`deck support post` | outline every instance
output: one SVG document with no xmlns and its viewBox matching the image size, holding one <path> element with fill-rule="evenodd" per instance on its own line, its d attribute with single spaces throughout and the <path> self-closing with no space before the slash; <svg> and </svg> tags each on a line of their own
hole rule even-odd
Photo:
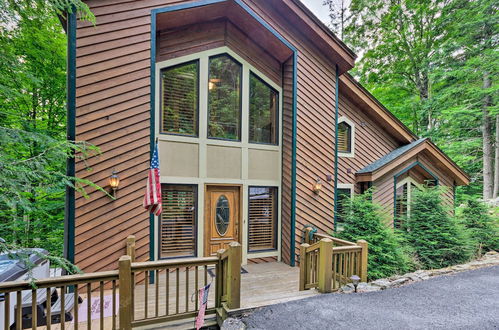
<svg viewBox="0 0 499 330">
<path fill-rule="evenodd" d="M 332 290 L 331 286 L 332 284 L 332 262 L 333 248 L 333 244 L 332 240 L 326 238 L 322 238 L 319 244 L 319 256 L 318 279 L 318 290 L 322 293 L 330 293 Z"/>
<path fill-rule="evenodd" d="M 306 250 L 310 245 L 307 243 L 305 243 L 300 245 L 300 254 L 299 265 L 300 269 L 299 282 L 299 291 L 303 291 L 307 289 L 305 286 L 306 286 L 307 282 L 307 274 L 309 274 L 307 259 L 306 254 Z"/>
<path fill-rule="evenodd" d="M 362 282 L 367 282 L 367 278 L 368 260 L 368 245 L 367 241 L 363 240 L 359 240 L 355 243 L 362 248 L 361 253 L 360 262 L 361 268 L 360 266 L 360 271 L 359 278 L 360 276 Z"/>
<path fill-rule="evenodd" d="M 131 329 L 132 317 L 134 312 L 132 308 L 133 304 L 132 299 L 132 281 L 131 262 L 131 258 L 129 255 L 120 257 L 119 262 L 119 328 L 122 330 L 127 330 Z"/>
<path fill-rule="evenodd" d="M 241 276 L 242 250 L 242 248 L 240 244 L 236 242 L 231 242 L 228 247 L 228 254 L 227 277 L 227 304 L 228 308 L 233 309 L 240 308 L 240 298 Z"/>
<path fill-rule="evenodd" d="M 135 237 L 134 235 L 130 235 L 127 237 L 126 244 L 126 255 L 130 256 L 131 258 L 131 262 L 135 262 Z"/>
</svg>

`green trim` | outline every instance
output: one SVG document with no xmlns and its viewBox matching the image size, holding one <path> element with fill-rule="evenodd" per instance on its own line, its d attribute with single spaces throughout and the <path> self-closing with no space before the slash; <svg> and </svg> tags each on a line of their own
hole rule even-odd
<svg viewBox="0 0 499 330">
<path fill-rule="evenodd" d="M 151 42 L 150 65 L 150 158 L 152 159 L 155 147 L 155 85 L 156 73 L 155 69 L 156 55 L 156 15 L 154 11 L 152 11 L 151 16 Z M 149 238 L 149 257 L 150 261 L 155 260 L 155 238 L 154 234 L 155 224 L 155 217 L 153 213 L 149 213 L 149 227 L 150 231 Z M 154 275 L 152 271 L 150 279 L 154 283 Z"/>
<path fill-rule="evenodd" d="M 398 178 L 416 166 L 419 166 L 434 178 L 436 182 L 436 185 L 439 185 L 439 179 L 437 176 L 421 163 L 418 161 L 416 161 L 401 171 L 394 175 L 393 197 L 393 202 L 394 206 L 393 211 L 393 225 L 395 228 L 397 219 L 396 218 L 397 201 L 396 200 L 396 189 Z"/>
<path fill-rule="evenodd" d="M 75 141 L 76 137 L 76 52 L 76 13 L 67 13 L 67 97 L 67 121 L 66 126 L 67 135 L 66 139 L 69 141 Z M 72 263 L 75 261 L 75 189 L 67 185 L 66 187 L 64 231 L 65 232 L 64 241 L 64 257 Z M 70 177 L 75 177 L 75 158 L 71 156 L 66 159 L 66 175 Z"/>
<path fill-rule="evenodd" d="M 291 181 L 291 222 L 290 245 L 290 265 L 295 266 L 295 248 L 296 244 L 295 240 L 296 220 L 296 153 L 297 145 L 296 141 L 297 131 L 297 74 L 298 52 L 296 48 L 260 17 L 248 6 L 242 0 L 232 0 L 270 32 L 293 52 L 293 93 L 292 116 L 292 148 Z M 150 86 L 151 90 L 150 94 L 151 120 L 150 134 L 151 138 L 151 158 L 154 147 L 155 140 L 154 131 L 155 123 L 154 119 L 155 85 L 155 76 L 156 28 L 156 18 L 157 14 L 176 11 L 204 6 L 219 3 L 226 2 L 229 0 L 200 0 L 200 1 L 154 9 L 151 12 L 151 80 Z M 152 252 L 154 256 L 154 217 L 150 216 L 150 236 L 153 240 L 150 240 L 150 257 Z"/>
<path fill-rule="evenodd" d="M 335 134 L 334 132 L 335 137 L 334 158 L 334 194 L 333 198 L 334 208 L 334 219 L 333 221 L 334 231 L 336 231 L 337 215 L 337 210 L 338 188 L 337 190 L 338 182 L 338 147 L 337 149 L 338 142 L 338 138 L 339 114 L 339 68 L 337 63 L 335 73 L 336 71 L 335 82 Z"/>
</svg>

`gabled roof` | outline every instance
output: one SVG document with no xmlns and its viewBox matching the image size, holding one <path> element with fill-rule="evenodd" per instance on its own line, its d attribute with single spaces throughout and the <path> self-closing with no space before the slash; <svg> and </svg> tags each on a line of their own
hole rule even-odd
<svg viewBox="0 0 499 330">
<path fill-rule="evenodd" d="M 410 150 L 423 142 L 427 140 L 427 138 L 422 138 L 420 139 L 396 149 L 362 169 L 357 172 L 358 174 L 374 172 L 386 165 L 400 156 L 401 156 Z"/>
<path fill-rule="evenodd" d="M 396 170 L 406 161 L 423 153 L 432 159 L 435 165 L 454 179 L 457 185 L 468 185 L 470 180 L 469 176 L 428 138 L 422 138 L 396 149 L 367 166 L 356 173 L 356 177 L 358 181 L 373 181 L 382 177 L 392 170 Z"/>
</svg>

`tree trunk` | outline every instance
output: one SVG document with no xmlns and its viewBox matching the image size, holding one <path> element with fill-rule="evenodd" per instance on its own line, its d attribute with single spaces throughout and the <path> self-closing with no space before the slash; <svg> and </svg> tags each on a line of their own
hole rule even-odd
<svg viewBox="0 0 499 330">
<path fill-rule="evenodd" d="M 490 102 L 490 97 L 488 94 L 484 99 L 482 114 L 483 155 L 483 199 L 488 200 L 492 199 L 493 191 L 493 157 L 492 134 L 492 119 L 489 113 L 488 109 Z M 485 89 L 490 88 L 491 84 L 490 78 L 488 73 L 484 73 L 483 88 Z"/>
<path fill-rule="evenodd" d="M 496 123 L 495 128 L 496 132 L 495 141 L 495 148 L 494 146 L 495 152 L 494 175 L 494 184 L 493 197 L 494 199 L 498 198 L 499 194 L 499 114 L 497 115 L 496 116 Z"/>
</svg>

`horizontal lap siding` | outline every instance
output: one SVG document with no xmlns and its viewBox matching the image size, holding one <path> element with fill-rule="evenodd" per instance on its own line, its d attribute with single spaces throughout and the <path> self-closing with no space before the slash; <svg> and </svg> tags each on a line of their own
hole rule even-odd
<svg viewBox="0 0 499 330">
<path fill-rule="evenodd" d="M 107 189 L 109 176 L 113 170 L 117 171 L 121 180 L 117 200 L 113 201 L 102 193 L 87 186 L 89 197 L 76 196 L 76 210 L 75 262 L 83 271 L 88 272 L 116 269 L 119 257 L 125 253 L 125 238 L 133 233 L 137 240 L 137 260 L 149 260 L 149 214 L 141 207 L 149 163 L 150 112 L 150 11 L 155 7 L 162 7 L 179 1 L 166 0 L 140 1 L 95 0 L 87 2 L 96 17 L 97 25 L 79 21 L 77 29 L 77 76 L 76 80 L 77 108 L 76 128 L 77 140 L 90 142 L 100 148 L 101 154 L 84 161 L 76 161 L 77 176 L 91 181 Z"/>
<path fill-rule="evenodd" d="M 312 45 L 307 37 L 297 32 L 281 14 L 276 12 L 265 0 L 246 0 L 245 2 L 262 18 L 287 40 L 298 49 L 298 62 L 297 73 L 298 77 L 297 104 L 297 158 L 296 207 L 296 227 L 295 236 L 296 244 L 295 255 L 299 254 L 299 246 L 302 240 L 302 230 L 306 224 L 311 224 L 317 227 L 320 231 L 327 232 L 333 229 L 333 196 L 334 188 L 332 183 L 326 182 L 325 177 L 334 173 L 334 126 L 335 74 L 334 63 L 324 58 L 316 48 Z M 323 180 L 323 189 L 319 195 L 315 195 L 311 188 L 318 176 Z M 287 232 L 283 230 L 283 260 L 287 262 L 289 257 L 285 250 L 289 249 Z M 290 185 L 285 185 L 291 173 L 284 162 L 283 169 L 283 189 L 290 189 Z M 290 152 L 291 137 L 284 134 L 283 157 Z M 283 229 L 290 225 L 290 214 L 282 213 Z M 289 200 L 283 197 L 283 209 L 287 210 L 291 199 L 289 194 Z M 285 116 L 284 121 L 284 132 L 290 132 L 291 122 L 287 123 Z M 285 84 L 290 71 L 285 69 Z"/>
<path fill-rule="evenodd" d="M 445 188 L 442 197 L 447 206 L 452 207 L 454 199 L 453 184 L 453 179 L 450 177 L 443 171 L 435 166 L 433 162 L 423 153 L 420 154 L 404 162 L 395 169 L 386 174 L 381 178 L 374 182 L 375 192 L 373 200 L 381 206 L 386 216 L 387 222 L 392 223 L 393 219 L 394 199 L 394 176 L 401 171 L 412 165 L 414 162 L 418 161 L 422 164 L 435 175 L 438 177 L 440 186 Z M 413 174 L 413 171 L 409 171 L 409 175 L 414 178 L 417 182 L 421 182 L 421 178 L 420 174 Z M 398 181 L 403 179 L 401 176 Z"/>
<path fill-rule="evenodd" d="M 351 158 L 343 157 L 340 155 L 338 165 L 338 182 L 346 184 L 356 184 L 355 173 L 369 164 L 384 156 L 395 149 L 399 146 L 398 142 L 386 132 L 384 128 L 367 116 L 367 110 L 361 108 L 340 92 L 339 113 L 340 117 L 344 116 L 354 123 L 355 127 L 355 156 Z"/>
</svg>

